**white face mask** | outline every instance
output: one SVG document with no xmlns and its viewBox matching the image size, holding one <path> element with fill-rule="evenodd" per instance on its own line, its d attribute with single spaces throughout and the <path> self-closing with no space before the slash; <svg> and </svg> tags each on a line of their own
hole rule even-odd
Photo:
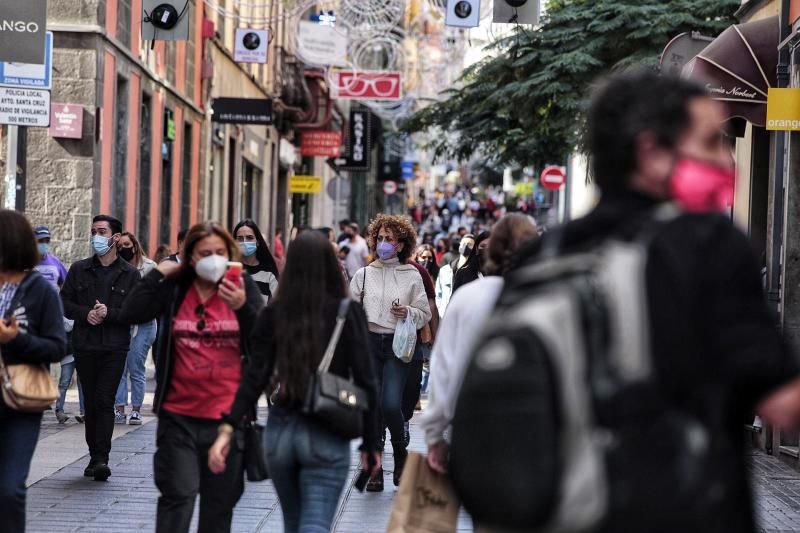
<svg viewBox="0 0 800 533">
<path fill-rule="evenodd" d="M 216 254 L 199 259 L 195 264 L 194 269 L 198 277 L 212 283 L 217 283 L 224 275 L 228 267 L 228 258 Z"/>
</svg>

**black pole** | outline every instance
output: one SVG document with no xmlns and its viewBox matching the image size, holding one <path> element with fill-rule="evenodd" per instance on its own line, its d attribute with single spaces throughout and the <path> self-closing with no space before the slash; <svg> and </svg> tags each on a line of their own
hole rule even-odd
<svg viewBox="0 0 800 533">
<path fill-rule="evenodd" d="M 768 299 L 775 313 L 778 327 L 782 328 L 781 297 L 781 285 L 785 214 L 784 198 L 785 194 L 785 155 L 786 135 L 785 131 L 776 131 L 774 135 L 773 155 L 774 159 L 773 194 L 773 214 L 772 245 L 770 263 L 770 274 L 768 278 Z M 779 51 L 777 70 L 777 87 L 782 88 L 788 87 L 789 81 L 790 52 L 788 45 L 784 45 Z M 791 30 L 788 19 L 789 15 L 790 0 L 781 0 L 779 23 L 779 42 L 783 42 L 789 35 Z"/>
</svg>

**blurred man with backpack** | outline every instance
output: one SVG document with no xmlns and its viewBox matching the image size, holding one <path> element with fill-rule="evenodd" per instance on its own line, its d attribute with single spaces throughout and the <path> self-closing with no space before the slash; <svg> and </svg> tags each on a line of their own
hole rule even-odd
<svg viewBox="0 0 800 533">
<path fill-rule="evenodd" d="M 753 409 L 768 422 L 783 428 L 800 422 L 800 365 L 776 329 L 761 288 L 758 260 L 745 236 L 731 224 L 729 215 L 735 178 L 730 143 L 723 130 L 724 108 L 698 85 L 649 72 L 632 72 L 611 77 L 593 96 L 587 118 L 585 143 L 594 179 L 603 196 L 590 215 L 553 230 L 520 254 L 466 372 L 453 422 L 450 468 L 456 487 L 475 521 L 486 529 L 579 532 L 753 532 L 755 528 L 747 476 L 741 420 Z"/>
</svg>

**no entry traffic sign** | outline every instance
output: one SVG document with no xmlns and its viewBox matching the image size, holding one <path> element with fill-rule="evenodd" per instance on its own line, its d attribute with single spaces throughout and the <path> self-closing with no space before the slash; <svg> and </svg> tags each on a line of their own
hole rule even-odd
<svg viewBox="0 0 800 533">
<path fill-rule="evenodd" d="M 555 191 L 561 188 L 566 182 L 566 173 L 564 167 L 554 166 L 548 166 L 541 172 L 540 182 L 543 187 L 549 190 Z"/>
<path fill-rule="evenodd" d="M 398 188 L 397 183 L 394 181 L 388 180 L 390 181 L 385 181 L 383 186 L 383 190 L 386 195 L 392 195 L 396 193 Z"/>
</svg>

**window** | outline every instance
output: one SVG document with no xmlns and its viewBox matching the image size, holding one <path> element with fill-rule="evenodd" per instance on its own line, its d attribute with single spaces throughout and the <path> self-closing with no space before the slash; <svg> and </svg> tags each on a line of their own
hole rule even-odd
<svg viewBox="0 0 800 533">
<path fill-rule="evenodd" d="M 171 214 L 172 188 L 172 160 L 174 143 L 168 139 L 165 134 L 162 144 L 162 161 L 161 184 L 160 217 L 159 244 L 170 244 Z M 164 117 L 165 133 L 171 120 L 174 122 L 174 115 L 173 111 L 165 108 Z"/>
<path fill-rule="evenodd" d="M 174 87 L 176 83 L 176 41 L 166 41 L 165 52 L 166 75 L 167 81 L 170 85 Z"/>
<path fill-rule="evenodd" d="M 118 7 L 116 35 L 118 40 L 127 48 L 131 48 L 131 34 L 130 30 L 132 21 L 131 14 L 131 0 L 118 0 Z"/>
<path fill-rule="evenodd" d="M 191 101 L 194 99 L 195 75 L 195 39 L 198 37 L 195 35 L 196 29 L 195 18 L 192 14 L 195 8 L 195 1 L 191 0 L 189 10 L 189 39 L 186 44 L 186 78 L 185 93 Z"/>
<path fill-rule="evenodd" d="M 118 75 L 117 80 L 115 110 L 115 128 L 113 166 L 111 181 L 112 193 L 112 213 L 119 219 L 124 221 L 126 217 L 127 189 L 127 173 L 128 143 L 124 141 L 127 139 L 129 90 L 128 81 L 124 78 Z"/>
<path fill-rule="evenodd" d="M 137 219 L 138 223 L 136 234 L 144 250 L 149 250 L 150 212 L 151 168 L 152 160 L 152 101 L 149 95 L 143 93 L 140 111 L 140 133 L 139 156 L 139 177 L 137 211 Z"/>
<path fill-rule="evenodd" d="M 182 184 L 181 187 L 181 210 L 180 229 L 185 229 L 189 227 L 191 216 L 192 174 L 192 170 L 193 128 L 191 123 L 187 122 L 184 127 L 183 140 Z"/>
</svg>

